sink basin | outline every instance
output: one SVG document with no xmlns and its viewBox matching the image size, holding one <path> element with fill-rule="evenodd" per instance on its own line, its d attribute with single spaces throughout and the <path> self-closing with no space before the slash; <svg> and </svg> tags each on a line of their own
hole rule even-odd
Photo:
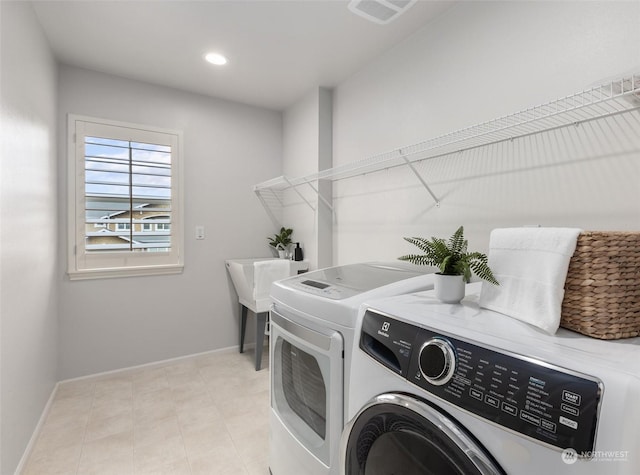
<svg viewBox="0 0 640 475">
<path fill-rule="evenodd" d="M 243 258 L 239 259 L 229 259 L 224 262 L 228 270 L 237 293 L 241 304 L 248 306 L 251 302 L 255 300 L 253 295 L 254 285 L 254 263 L 260 261 L 274 260 L 274 258 Z M 308 270 L 308 261 L 289 261 L 290 265 L 290 275 L 295 275 L 302 271 Z"/>
<path fill-rule="evenodd" d="M 224 261 L 237 293 L 241 309 L 240 343 L 239 348 L 241 354 L 244 350 L 244 342 L 248 309 L 256 314 L 256 340 L 255 363 L 256 371 L 260 370 L 265 335 L 268 331 L 266 326 L 271 299 L 269 295 L 271 284 L 275 281 L 303 272 L 308 270 L 308 261 L 294 261 L 270 258 L 246 258 L 242 259 L 231 259 Z"/>
</svg>

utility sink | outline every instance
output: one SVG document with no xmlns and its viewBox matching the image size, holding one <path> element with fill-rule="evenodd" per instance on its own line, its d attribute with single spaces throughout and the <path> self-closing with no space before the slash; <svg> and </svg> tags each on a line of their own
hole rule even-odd
<svg viewBox="0 0 640 475">
<path fill-rule="evenodd" d="M 256 314 L 256 342 L 255 363 L 256 371 L 261 368 L 261 362 L 264 336 L 267 331 L 268 314 L 271 303 L 269 295 L 270 287 L 273 282 L 308 270 L 308 261 L 291 261 L 282 259 L 266 258 L 247 258 L 243 259 L 231 259 L 224 261 L 237 293 L 241 309 L 240 345 L 239 344 L 240 353 L 244 353 L 244 342 L 248 309 Z M 260 261 L 273 261 L 263 263 Z"/>
<path fill-rule="evenodd" d="M 228 270 L 239 298 L 239 302 L 245 306 L 254 300 L 254 263 L 260 261 L 273 260 L 276 258 L 243 258 L 239 259 L 229 259 L 224 262 Z M 308 261 L 289 261 L 290 269 L 290 275 L 297 275 L 298 273 L 308 271 L 309 267 Z"/>
</svg>

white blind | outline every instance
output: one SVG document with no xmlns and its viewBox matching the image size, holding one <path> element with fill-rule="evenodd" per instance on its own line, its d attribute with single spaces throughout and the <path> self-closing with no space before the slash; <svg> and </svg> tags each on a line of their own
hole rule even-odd
<svg viewBox="0 0 640 475">
<path fill-rule="evenodd" d="M 85 184 L 85 247 L 88 252 L 106 252 L 116 250 L 123 250 L 149 252 L 171 251 L 171 166 L 172 152 L 170 146 L 121 140 L 105 137 L 84 136 Z"/>
</svg>

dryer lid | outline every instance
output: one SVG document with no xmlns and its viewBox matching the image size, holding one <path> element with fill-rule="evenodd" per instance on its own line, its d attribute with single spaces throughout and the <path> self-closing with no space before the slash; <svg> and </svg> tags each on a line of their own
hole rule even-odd
<svg viewBox="0 0 640 475">
<path fill-rule="evenodd" d="M 297 276 L 286 280 L 286 284 L 299 290 L 337 300 L 347 298 L 401 281 L 433 272 L 430 267 L 415 265 L 399 261 L 390 263 L 384 262 L 359 263 L 322 269 Z"/>
</svg>

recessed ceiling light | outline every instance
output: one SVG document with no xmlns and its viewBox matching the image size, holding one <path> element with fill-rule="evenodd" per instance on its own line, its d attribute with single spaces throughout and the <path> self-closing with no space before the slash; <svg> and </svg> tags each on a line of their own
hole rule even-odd
<svg viewBox="0 0 640 475">
<path fill-rule="evenodd" d="M 209 53 L 205 55 L 205 60 L 212 64 L 217 65 L 223 65 L 227 63 L 227 58 L 224 56 L 218 53 Z"/>
</svg>

